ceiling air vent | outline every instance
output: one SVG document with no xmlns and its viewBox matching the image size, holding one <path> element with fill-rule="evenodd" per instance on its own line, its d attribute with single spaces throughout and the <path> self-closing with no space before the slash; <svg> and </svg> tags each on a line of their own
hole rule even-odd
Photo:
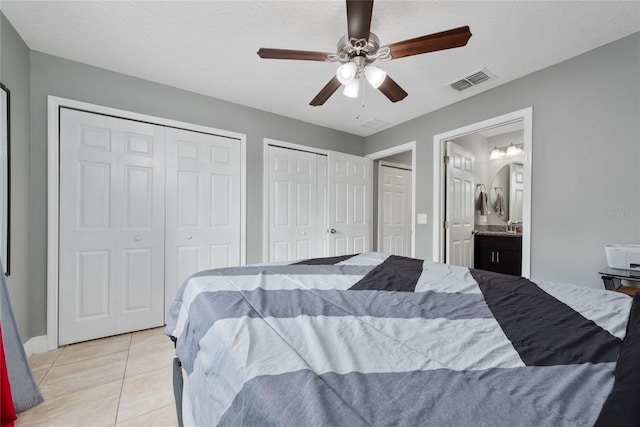
<svg viewBox="0 0 640 427">
<path fill-rule="evenodd" d="M 465 79 L 462 79 L 450 84 L 451 87 L 459 91 L 460 91 L 464 90 L 473 86 L 474 85 Z"/>
<path fill-rule="evenodd" d="M 361 124 L 362 127 L 373 130 L 379 129 L 385 126 L 389 125 L 389 123 L 381 120 L 377 119 L 374 118 L 362 123 Z"/>
<path fill-rule="evenodd" d="M 482 69 L 454 82 L 449 84 L 449 86 L 456 90 L 461 91 L 489 80 L 496 77 L 492 73 L 485 68 Z"/>
</svg>

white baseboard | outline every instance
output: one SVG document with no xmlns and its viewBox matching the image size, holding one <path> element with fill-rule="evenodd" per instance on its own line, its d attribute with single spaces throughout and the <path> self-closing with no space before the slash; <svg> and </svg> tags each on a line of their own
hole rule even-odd
<svg viewBox="0 0 640 427">
<path fill-rule="evenodd" d="M 24 343 L 24 347 L 27 358 L 29 358 L 32 354 L 41 353 L 47 352 L 49 349 L 48 345 L 47 336 L 43 335 L 44 336 L 38 336 L 30 338 L 27 342 Z"/>
</svg>

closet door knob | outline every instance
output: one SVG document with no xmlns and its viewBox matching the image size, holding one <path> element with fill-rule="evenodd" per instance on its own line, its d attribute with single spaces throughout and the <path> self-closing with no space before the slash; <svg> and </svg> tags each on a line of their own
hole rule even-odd
<svg viewBox="0 0 640 427">
<path fill-rule="evenodd" d="M 192 239 L 192 235 L 188 235 L 187 238 L 187 240 L 191 240 Z"/>
<path fill-rule="evenodd" d="M 328 233 L 334 234 L 338 231 L 337 230 L 333 228 L 332 228 L 328 230 L 330 232 Z"/>
<path fill-rule="evenodd" d="M 137 235 L 136 235 L 134 239 L 136 241 L 141 241 L 141 236 Z"/>
</svg>

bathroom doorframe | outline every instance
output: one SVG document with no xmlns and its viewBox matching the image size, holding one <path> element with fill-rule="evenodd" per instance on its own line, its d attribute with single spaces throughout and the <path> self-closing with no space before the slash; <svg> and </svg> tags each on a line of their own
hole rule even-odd
<svg viewBox="0 0 640 427">
<path fill-rule="evenodd" d="M 434 262 L 441 262 L 444 256 L 444 241 L 445 235 L 443 225 L 443 219 L 445 215 L 445 208 L 443 187 L 445 180 L 445 171 L 443 159 L 446 151 L 446 141 L 518 121 L 523 121 L 524 181 L 523 216 L 522 251 L 522 276 L 529 278 L 531 271 L 531 231 L 532 227 L 531 216 L 532 174 L 532 131 L 533 107 L 529 107 L 438 134 L 433 137 L 433 207 L 432 212 L 433 236 L 432 257 Z"/>
</svg>

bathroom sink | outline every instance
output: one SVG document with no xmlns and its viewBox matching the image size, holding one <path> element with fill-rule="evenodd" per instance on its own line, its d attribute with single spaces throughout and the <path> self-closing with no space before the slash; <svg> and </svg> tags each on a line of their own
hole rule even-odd
<svg viewBox="0 0 640 427">
<path fill-rule="evenodd" d="M 473 233 L 478 235 L 495 236 L 516 237 L 522 236 L 522 234 L 521 233 L 502 231 L 475 231 L 474 229 L 475 233 Z"/>
</svg>

